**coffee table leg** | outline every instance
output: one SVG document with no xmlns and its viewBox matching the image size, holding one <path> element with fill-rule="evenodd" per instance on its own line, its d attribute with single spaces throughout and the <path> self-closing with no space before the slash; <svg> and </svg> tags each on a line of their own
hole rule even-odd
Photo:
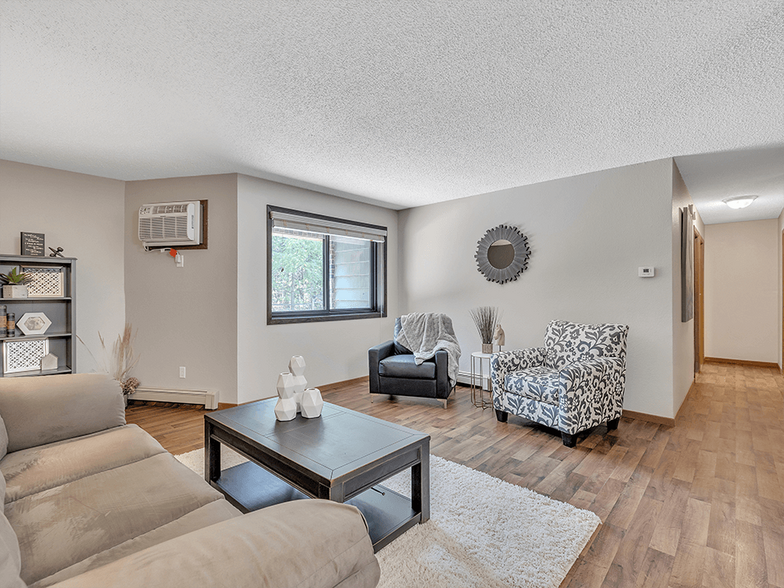
<svg viewBox="0 0 784 588">
<path fill-rule="evenodd" d="M 221 474 L 221 464 L 220 453 L 221 443 L 212 439 L 211 434 L 212 424 L 205 422 L 205 447 L 204 456 L 205 460 L 204 467 L 205 479 L 208 483 L 219 479 Z"/>
<path fill-rule="evenodd" d="M 429 475 L 430 471 L 429 466 L 429 438 L 420 448 L 420 462 L 412 467 L 412 509 L 416 512 L 421 512 L 421 518 L 420 523 L 426 522 L 430 517 L 430 496 Z"/>
</svg>

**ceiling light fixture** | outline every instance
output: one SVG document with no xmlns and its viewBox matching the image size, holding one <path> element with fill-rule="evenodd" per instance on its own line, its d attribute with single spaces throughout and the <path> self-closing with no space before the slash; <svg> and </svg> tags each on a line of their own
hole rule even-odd
<svg viewBox="0 0 784 588">
<path fill-rule="evenodd" d="M 740 209 L 748 207 L 758 197 L 755 195 L 744 195 L 746 196 L 741 196 L 725 199 L 722 201 L 728 206 L 733 209 Z"/>
</svg>

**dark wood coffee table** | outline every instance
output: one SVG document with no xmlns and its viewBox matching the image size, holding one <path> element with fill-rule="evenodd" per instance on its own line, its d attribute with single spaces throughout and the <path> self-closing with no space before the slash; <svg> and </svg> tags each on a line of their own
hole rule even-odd
<svg viewBox="0 0 784 588">
<path fill-rule="evenodd" d="M 274 413 L 276 397 L 205 415 L 205 479 L 224 494 L 229 501 L 242 511 L 247 512 L 282 502 L 311 497 L 356 505 L 366 518 L 375 551 L 380 549 L 414 525 L 429 520 L 429 436 L 411 429 L 327 403 L 320 418 L 307 419 L 300 416 L 289 422 L 277 422 Z M 412 474 L 412 498 L 408 498 L 378 484 L 409 467 Z M 222 443 L 246 457 L 251 461 L 221 471 L 220 450 Z"/>
</svg>

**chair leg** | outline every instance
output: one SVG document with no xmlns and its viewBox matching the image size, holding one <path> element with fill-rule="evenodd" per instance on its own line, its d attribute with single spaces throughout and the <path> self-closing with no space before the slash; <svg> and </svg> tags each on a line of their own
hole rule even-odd
<svg viewBox="0 0 784 588">
<path fill-rule="evenodd" d="M 444 399 L 442 400 L 444 409 L 447 409 L 447 399 Z"/>
<path fill-rule="evenodd" d="M 616 418 L 607 422 L 607 426 L 608 430 L 616 430 L 618 427 L 620 419 L 620 417 Z"/>
<path fill-rule="evenodd" d="M 569 434 L 562 431 L 562 439 L 564 446 L 572 448 L 576 446 L 577 439 L 577 435 Z"/>
<path fill-rule="evenodd" d="M 495 410 L 497 421 L 500 422 L 507 422 L 508 418 L 508 413 L 497 409 Z"/>
</svg>

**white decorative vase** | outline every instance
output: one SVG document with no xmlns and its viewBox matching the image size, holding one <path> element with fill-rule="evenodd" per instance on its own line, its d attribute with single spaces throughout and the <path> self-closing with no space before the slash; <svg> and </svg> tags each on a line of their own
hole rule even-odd
<svg viewBox="0 0 784 588">
<path fill-rule="evenodd" d="M 316 418 L 320 416 L 323 408 L 324 403 L 318 388 L 308 388 L 304 393 L 302 398 L 301 409 L 302 416 L 306 418 Z"/>
<path fill-rule="evenodd" d="M 304 358 L 301 356 L 292 356 L 289 363 L 289 370 L 293 375 L 298 376 L 302 376 L 304 373 L 306 365 Z"/>
<path fill-rule="evenodd" d="M 284 372 L 279 375 L 277 383 L 277 388 L 278 396 L 282 399 L 293 399 L 295 390 L 294 381 L 294 376 L 290 373 Z"/>
<path fill-rule="evenodd" d="M 28 298 L 28 289 L 26 285 L 13 285 L 9 284 L 7 285 L 3 285 L 2 289 L 3 297 L 6 298 Z"/>
<path fill-rule="evenodd" d="M 293 376 L 294 398 L 297 404 L 297 412 L 301 411 L 303 393 L 307 387 L 307 381 L 304 375 L 306 364 L 304 358 L 301 356 L 292 356 L 289 363 L 289 368 L 290 372 Z"/>
<path fill-rule="evenodd" d="M 297 414 L 297 409 L 295 400 L 292 398 L 279 398 L 274 409 L 275 414 L 278 421 L 289 421 L 295 418 Z"/>
</svg>

